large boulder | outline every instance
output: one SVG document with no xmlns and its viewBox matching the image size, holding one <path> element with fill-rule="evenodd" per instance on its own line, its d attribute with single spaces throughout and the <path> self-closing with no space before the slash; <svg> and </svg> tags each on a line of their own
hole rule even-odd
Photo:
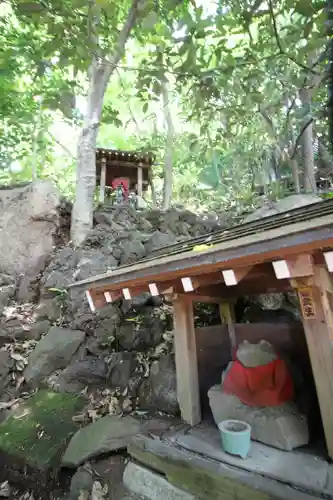
<svg viewBox="0 0 333 500">
<path fill-rule="evenodd" d="M 5 389 L 9 380 L 9 376 L 10 372 L 13 367 L 13 361 L 10 356 L 9 352 L 5 349 L 0 349 L 0 397 L 1 399 L 1 395 Z"/>
<path fill-rule="evenodd" d="M 236 396 L 229 394 L 222 393 L 220 386 L 213 386 L 208 392 L 209 401 L 214 419 L 217 425 L 225 420 L 232 419 L 241 420 L 247 422 L 251 427 L 252 431 L 251 435 L 252 439 L 273 447 L 288 451 L 305 445 L 309 443 L 309 432 L 306 418 L 299 412 L 295 404 L 291 402 L 275 407 L 266 407 L 260 408 L 248 406 L 240 401 Z"/>
<path fill-rule="evenodd" d="M 23 305 L 13 305 L 8 307 L 3 310 L 3 315 L 0 319 L 0 346 L 6 343 L 29 340 L 39 340 L 42 335 L 47 333 L 51 326 L 47 320 L 42 321 L 38 321 L 33 305 L 29 304 Z"/>
<path fill-rule="evenodd" d="M 319 197 L 309 194 L 294 194 L 278 201 L 274 202 L 265 203 L 262 207 L 250 214 L 244 219 L 243 223 L 251 222 L 255 220 L 285 212 L 301 207 L 313 204 L 322 201 Z"/>
<path fill-rule="evenodd" d="M 110 386 L 114 388 L 118 388 L 123 392 L 129 384 L 129 382 L 136 367 L 136 362 L 133 353 L 129 352 L 117 352 L 111 354 L 108 358 L 108 381 Z"/>
<path fill-rule="evenodd" d="M 55 483 L 60 466 L 61 457 L 70 439 L 78 427 L 73 421 L 73 417 L 83 410 L 84 400 L 76 396 L 48 391 L 39 391 L 26 400 L 22 400 L 15 409 L 13 408 L 4 421 L 0 423 L 0 481 L 6 479 L 28 489 L 34 489 L 40 499 L 40 489 L 44 489 L 42 497 L 47 498 L 45 487 L 49 491 Z"/>
<path fill-rule="evenodd" d="M 39 341 L 33 352 L 29 355 L 28 364 L 23 374 L 27 383 L 35 383 L 57 370 L 66 368 L 69 363 L 80 346 L 83 342 L 85 337 L 85 333 L 81 331 L 53 326 L 48 333 L 43 339 Z"/>
<path fill-rule="evenodd" d="M 56 253 L 46 269 L 40 282 L 41 314 L 52 321 L 56 321 L 59 317 L 65 315 L 71 321 L 80 308 L 79 317 L 82 316 L 82 308 L 86 302 L 84 292 L 75 290 L 68 293 L 67 288 L 71 283 L 97 275 L 102 274 L 117 266 L 118 262 L 112 255 L 106 254 L 99 249 L 79 249 L 75 250 L 69 247 L 61 249 Z"/>
<path fill-rule="evenodd" d="M 79 430 L 72 438 L 66 451 L 62 459 L 62 465 L 66 467 L 77 467 L 87 461 L 104 454 L 126 448 L 132 436 L 136 434 L 140 431 L 140 422 L 130 416 L 122 417 L 110 415 L 102 418 Z"/>
<path fill-rule="evenodd" d="M 39 181 L 29 185 L 12 189 L 0 189 L 0 196 L 0 271 L 13 276 L 22 274 L 33 277 L 43 270 L 53 251 L 53 236 L 58 224 L 58 217 L 57 208 L 59 204 L 59 195 L 52 183 L 47 181 Z"/>
<path fill-rule="evenodd" d="M 170 414 L 174 414 L 178 412 L 179 409 L 177 397 L 177 387 L 175 363 L 173 354 L 168 354 L 153 362 L 150 371 L 149 379 L 146 379 L 140 388 L 139 395 L 140 407 L 144 409 L 163 411 Z"/>
<path fill-rule="evenodd" d="M 177 242 L 177 239 L 175 235 L 171 232 L 162 232 L 157 230 L 151 235 L 145 246 L 146 250 L 148 254 L 163 247 L 165 247 L 173 244 Z"/>
<path fill-rule="evenodd" d="M 157 345 L 162 341 L 164 333 L 170 329 L 172 318 L 167 315 L 165 311 L 151 306 L 143 308 L 144 309 L 134 313 L 129 312 L 121 323 L 116 327 L 116 339 L 122 349 L 129 350 L 144 350 L 148 347 L 153 347 Z"/>
<path fill-rule="evenodd" d="M 102 387 L 106 385 L 108 370 L 108 364 L 102 359 L 93 357 L 89 357 L 82 360 L 77 360 L 69 365 L 68 367 L 63 370 L 53 386 L 59 390 L 71 393 L 78 393 L 86 387 L 97 386 Z"/>
<path fill-rule="evenodd" d="M 15 293 L 15 286 L 16 285 L 12 284 L 10 285 L 0 286 L 0 315 L 1 315 L 5 308 L 9 303 L 9 302 L 13 297 Z"/>
<path fill-rule="evenodd" d="M 73 319 L 70 325 L 71 328 L 85 331 L 86 333 L 94 336 L 100 345 L 109 346 L 114 342 L 116 334 L 116 330 L 121 321 L 121 313 L 118 307 L 113 304 L 109 304 L 103 308 L 98 310 L 94 313 L 92 313 L 85 297 L 81 302 L 79 308 L 75 310 Z"/>
</svg>

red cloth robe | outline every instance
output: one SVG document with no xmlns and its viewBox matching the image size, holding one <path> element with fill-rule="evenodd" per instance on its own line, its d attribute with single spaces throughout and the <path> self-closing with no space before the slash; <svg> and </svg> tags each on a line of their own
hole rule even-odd
<svg viewBox="0 0 333 500">
<path fill-rule="evenodd" d="M 294 393 L 293 382 L 286 365 L 284 361 L 279 358 L 267 364 L 254 367 L 246 367 L 238 360 L 234 361 L 225 378 L 222 390 L 226 393 L 235 395 L 244 403 L 250 406 L 259 407 L 268 407 L 277 406 L 294 398 Z"/>
</svg>

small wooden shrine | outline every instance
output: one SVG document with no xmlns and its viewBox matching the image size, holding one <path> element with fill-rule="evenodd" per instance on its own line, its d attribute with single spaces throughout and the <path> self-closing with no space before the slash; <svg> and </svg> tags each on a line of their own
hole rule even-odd
<svg viewBox="0 0 333 500">
<path fill-rule="evenodd" d="M 151 168 L 155 158 L 152 154 L 148 154 L 132 151 L 124 151 L 100 148 L 96 150 L 96 178 L 97 184 L 100 188 L 99 202 L 103 203 L 105 199 L 105 194 L 106 188 L 113 188 L 117 180 L 121 181 L 127 184 L 130 192 L 135 192 L 140 200 L 144 191 L 147 190 L 151 180 Z"/>
<path fill-rule="evenodd" d="M 198 363 L 193 313 L 193 301 L 221 303 L 221 313 L 227 320 L 231 344 L 235 343 L 232 298 L 252 294 L 297 291 L 301 306 L 302 320 L 316 387 L 329 457 L 333 458 L 333 314 L 332 310 L 333 288 L 331 277 L 333 270 L 333 200 L 327 200 L 313 205 L 297 209 L 177 244 L 160 250 L 150 257 L 131 265 L 123 266 L 102 275 L 78 282 L 71 286 L 86 289 L 87 299 L 93 311 L 121 298 L 128 300 L 148 290 L 152 296 L 168 295 L 173 302 L 174 309 L 175 343 L 178 400 L 183 420 L 191 425 L 197 425 L 201 420 L 201 409 L 199 389 Z"/>
</svg>

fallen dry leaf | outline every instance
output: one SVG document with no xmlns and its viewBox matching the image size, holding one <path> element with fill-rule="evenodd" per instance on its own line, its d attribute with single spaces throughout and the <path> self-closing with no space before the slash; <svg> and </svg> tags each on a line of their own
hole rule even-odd
<svg viewBox="0 0 333 500">
<path fill-rule="evenodd" d="M 12 408 L 19 400 L 20 399 L 16 399 L 6 402 L 0 402 L 0 410 L 4 410 Z"/>
<path fill-rule="evenodd" d="M 11 489 L 8 481 L 6 481 L 0 484 L 0 497 L 2 497 L 6 498 L 10 497 L 11 491 Z"/>
<path fill-rule="evenodd" d="M 89 500 L 89 492 L 85 490 L 81 490 L 79 496 L 78 495 L 78 500 Z"/>
<path fill-rule="evenodd" d="M 108 491 L 108 486 L 106 483 L 103 488 L 102 484 L 98 481 L 95 481 L 93 484 L 92 490 L 91 497 L 92 500 L 102 500 L 105 498 L 106 498 Z"/>
</svg>

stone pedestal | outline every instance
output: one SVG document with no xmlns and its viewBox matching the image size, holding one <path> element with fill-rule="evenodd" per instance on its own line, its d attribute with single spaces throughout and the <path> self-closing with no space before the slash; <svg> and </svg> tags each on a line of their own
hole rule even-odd
<svg viewBox="0 0 333 500">
<path fill-rule="evenodd" d="M 237 419 L 247 422 L 252 428 L 252 439 L 283 450 L 290 451 L 298 447 L 308 444 L 309 440 L 309 433 L 306 418 L 300 414 L 294 403 L 289 402 L 277 407 L 256 408 L 245 405 L 236 397 L 232 395 L 222 393 L 220 385 L 215 385 L 208 391 L 209 403 L 217 426 L 221 421 L 229 419 Z"/>
</svg>

